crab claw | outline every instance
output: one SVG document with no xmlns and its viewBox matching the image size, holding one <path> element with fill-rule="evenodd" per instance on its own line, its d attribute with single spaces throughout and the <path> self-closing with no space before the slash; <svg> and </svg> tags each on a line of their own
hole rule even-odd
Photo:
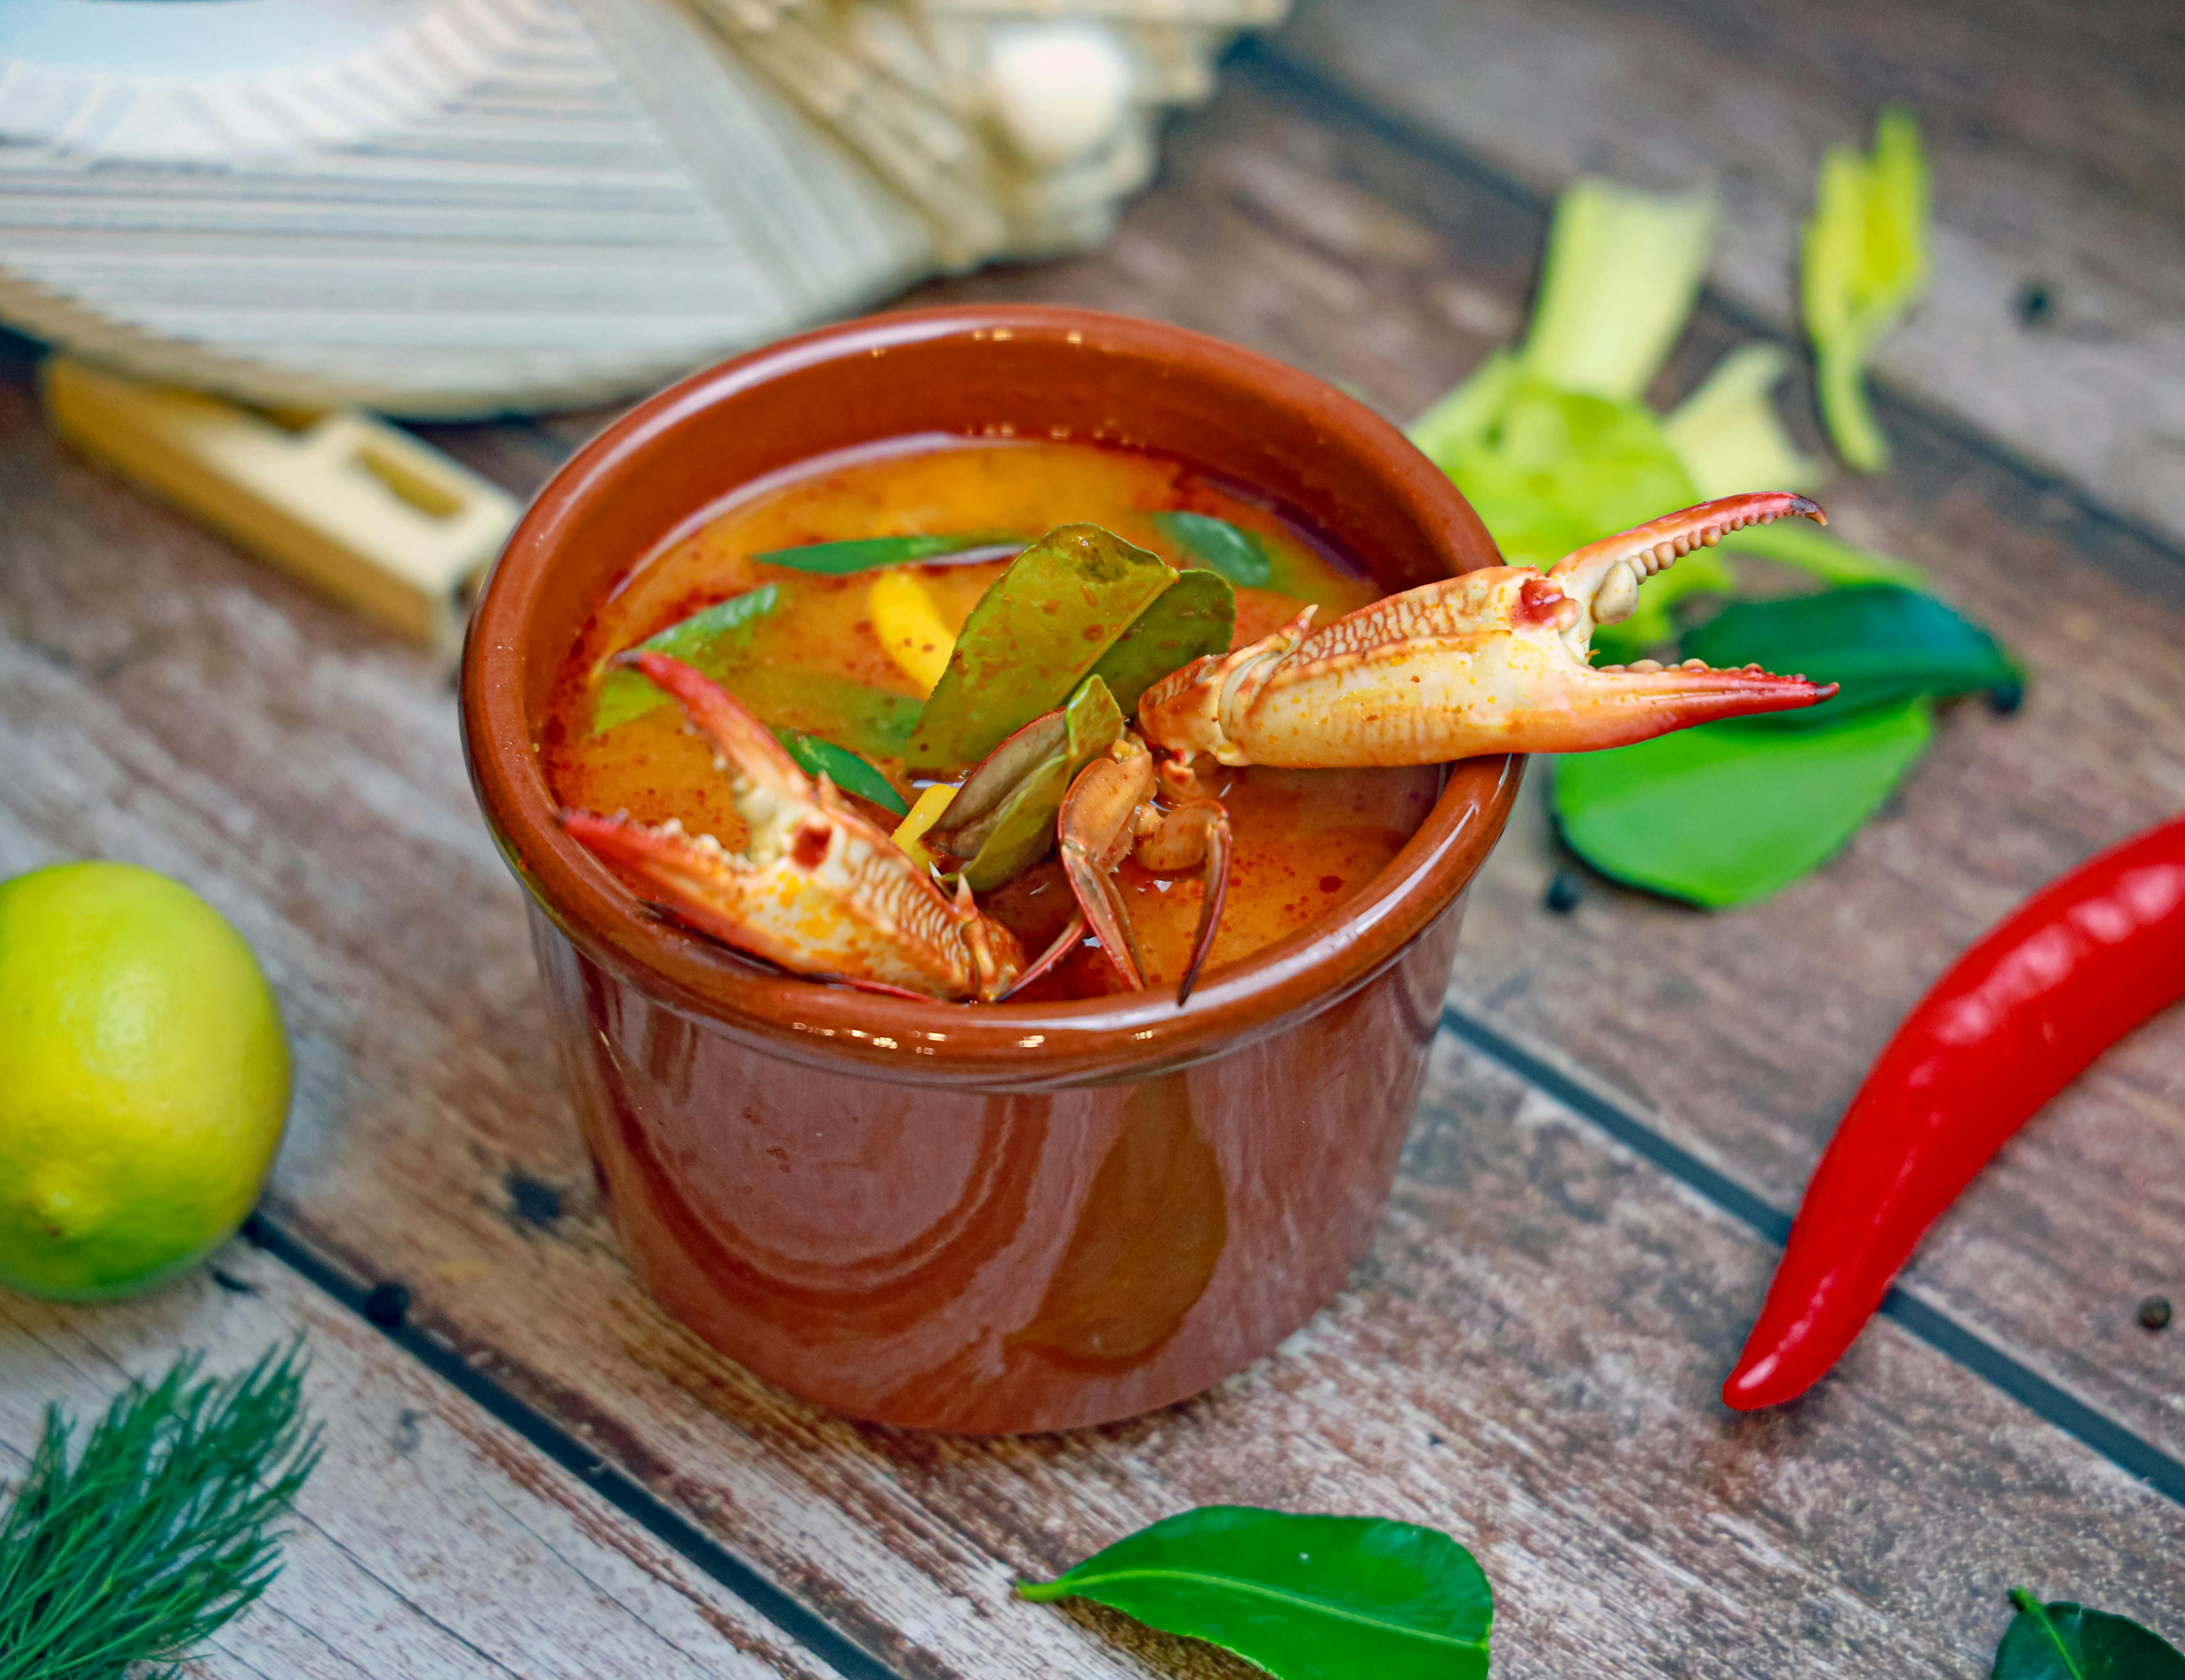
<svg viewBox="0 0 2185 1680">
<path fill-rule="evenodd" d="M 1151 746 L 1185 759 L 1205 752 L 1222 764 L 1323 768 L 1436 764 L 1484 753 L 1583 751 L 1626 745 L 1697 723 L 1808 706 L 1830 697 L 1836 688 L 1758 669 L 1716 670 L 1696 660 L 1667 668 L 1650 660 L 1595 669 L 1588 663 L 1593 626 L 1630 615 L 1642 578 L 1735 529 L 1791 514 L 1824 519 L 1820 508 L 1801 496 L 1774 493 L 1728 497 L 1665 517 L 1573 552 L 1545 575 L 1528 567 L 1472 571 L 1383 599 L 1315 630 L 1308 613 L 1261 642 L 1185 667 L 1148 689 L 1139 703 L 1138 731 Z"/>
<path fill-rule="evenodd" d="M 627 662 L 681 703 L 691 724 L 716 747 L 736 811 L 751 829 L 745 849 L 733 852 L 711 836 L 689 834 L 673 820 L 657 826 L 575 809 L 562 815 L 565 830 L 598 856 L 633 873 L 659 893 L 664 909 L 679 921 L 797 973 L 835 978 L 869 989 L 953 1000 L 995 1000 L 1024 966 L 1014 936 L 977 910 L 966 888 L 952 899 L 881 830 L 860 814 L 825 778 L 809 778 L 752 714 L 725 691 L 689 666 L 659 653 L 641 652 Z"/>
<path fill-rule="evenodd" d="M 1724 535 L 1789 516 L 1806 517 L 1825 526 L 1826 516 L 1816 502 L 1791 492 L 1764 492 L 1721 498 L 1676 512 L 1579 549 L 1559 561 L 1545 575 L 1580 607 L 1575 621 L 1563 631 L 1579 657 L 1584 659 L 1594 626 L 1623 622 L 1636 610 L 1640 585 L 1698 546 L 1715 546 Z"/>
</svg>

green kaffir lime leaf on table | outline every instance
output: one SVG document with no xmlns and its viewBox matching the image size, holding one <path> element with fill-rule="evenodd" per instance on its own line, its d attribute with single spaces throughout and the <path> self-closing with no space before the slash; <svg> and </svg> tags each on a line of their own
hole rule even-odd
<svg viewBox="0 0 2185 1680">
<path fill-rule="evenodd" d="M 1610 877 L 1714 909 L 1746 903 L 1785 886 L 1833 854 L 1883 802 L 1924 750 L 1931 731 L 1928 703 L 1922 697 L 1872 709 L 1833 725 L 1793 731 L 1769 729 L 1761 719 L 1707 725 L 1608 751 L 1564 756 L 1555 764 L 1551 804 L 1566 840 L 1586 860 Z"/>
<path fill-rule="evenodd" d="M 2019 1611 L 1998 1646 L 1991 1680 L 2185 1680 L 2185 1654 L 2152 1632 L 2124 1617 L 2091 1610 L 2075 1603 L 2059 1601 L 2043 1605 L 2032 1593 L 2019 1588 L 2010 1595 Z"/>
<path fill-rule="evenodd" d="M 1408 1523 L 1378 1518 L 1288 1514 L 1245 1507 L 1210 1505 L 1159 1521 L 1087 1560 L 1050 1583 L 1019 1583 L 1019 1596 L 1039 1603 L 1075 1595 L 1097 1600 L 1164 1632 L 1209 1641 L 1245 1657 L 1283 1680 L 1478 1680 L 1488 1673 L 1493 1593 L 1476 1560 L 1449 1535 Z"/>
<path fill-rule="evenodd" d="M 1869 585 L 1794 598 L 1735 602 L 1681 638 L 1682 652 L 1720 668 L 1748 662 L 1841 686 L 1838 696 L 1811 708 L 1769 714 L 1749 722 L 1777 731 L 1830 726 L 1853 713 L 1923 694 L 1942 697 L 2021 685 L 2025 673 L 1989 633 L 1931 595 L 1888 585 Z"/>
</svg>

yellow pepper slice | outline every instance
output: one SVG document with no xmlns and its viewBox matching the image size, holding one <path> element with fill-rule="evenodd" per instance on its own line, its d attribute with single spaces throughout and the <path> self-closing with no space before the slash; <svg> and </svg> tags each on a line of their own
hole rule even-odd
<svg viewBox="0 0 2185 1680">
<path fill-rule="evenodd" d="M 922 837 L 939 820 L 955 797 L 956 787 L 937 784 L 925 789 L 893 833 L 892 841 L 919 864 L 930 867 L 935 861 L 922 843 Z"/>
<path fill-rule="evenodd" d="M 900 669 L 929 697 L 945 670 L 956 637 L 941 616 L 930 593 L 908 571 L 891 570 L 881 573 L 869 587 L 868 607 L 869 617 L 885 651 Z"/>
</svg>

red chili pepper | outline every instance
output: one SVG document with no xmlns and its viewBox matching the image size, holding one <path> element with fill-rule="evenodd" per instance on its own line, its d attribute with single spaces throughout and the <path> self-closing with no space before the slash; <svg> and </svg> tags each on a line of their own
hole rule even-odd
<svg viewBox="0 0 2185 1680">
<path fill-rule="evenodd" d="M 1731 1408 L 1751 1410 L 1793 1399 L 1828 1372 L 1875 1310 L 1923 1234 L 2019 1128 L 2110 1044 L 2185 994 L 2185 815 L 2110 849 L 2043 889 L 1960 958 L 1907 1017 L 1861 1087 L 1812 1178 L 1760 1316 L 1723 1394 Z"/>
</svg>

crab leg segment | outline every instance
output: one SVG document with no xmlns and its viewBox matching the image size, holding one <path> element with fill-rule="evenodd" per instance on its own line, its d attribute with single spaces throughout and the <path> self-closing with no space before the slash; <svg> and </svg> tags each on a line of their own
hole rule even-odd
<svg viewBox="0 0 2185 1680">
<path fill-rule="evenodd" d="M 1227 815 L 1217 801 L 1201 797 L 1164 813 L 1152 801 L 1156 782 L 1154 761 L 1141 743 L 1127 735 L 1081 772 L 1065 799 L 1058 823 L 1060 856 L 1083 916 L 1128 988 L 1144 989 L 1146 962 L 1112 872 L 1127 854 L 1158 872 L 1202 867 L 1203 898 L 1191 955 L 1178 988 L 1178 1005 L 1187 1000 L 1213 944 L 1224 902 L 1231 851 L 1231 830 Z"/>
<path fill-rule="evenodd" d="M 1587 663 L 1593 624 L 1629 614 L 1639 578 L 1742 525 L 1819 510 L 1802 497 L 1779 494 L 1727 498 L 1669 516 L 1573 553 L 1545 575 L 1526 567 L 1483 569 L 1388 597 L 1315 630 L 1310 609 L 1275 635 L 1221 658 L 1203 658 L 1148 689 L 1139 705 L 1138 730 L 1151 747 L 1187 759 L 1203 752 L 1223 764 L 1324 768 L 1436 764 L 1484 753 L 1582 751 L 1624 745 L 1701 722 L 1812 705 L 1836 689 L 1748 669 L 1718 671 L 1694 660 L 1667 669 L 1651 661 L 1595 669 Z"/>
<path fill-rule="evenodd" d="M 716 746 L 736 810 L 752 831 L 743 852 L 732 852 L 710 836 L 687 834 L 676 821 L 654 826 L 578 810 L 563 814 L 565 830 L 598 855 L 629 871 L 658 892 L 668 913 L 701 931 L 798 973 L 831 977 L 860 986 L 949 1000 L 992 1000 L 1008 988 L 1024 965 L 1014 936 L 977 910 L 967 887 L 951 899 L 880 829 L 858 813 L 826 778 L 809 778 L 741 703 L 696 670 L 662 655 L 644 652 L 629 662 L 681 703 L 691 723 Z"/>
<path fill-rule="evenodd" d="M 1152 807 L 1140 806 L 1141 831 L 1134 852 L 1139 864 L 1159 873 L 1200 867 L 1203 894 L 1192 952 L 1177 990 L 1178 1005 L 1187 1001 L 1211 949 L 1224 906 L 1232 852 L 1232 828 L 1226 809 L 1214 799 L 1198 799 L 1160 815 L 1149 828 L 1142 820 Z"/>
<path fill-rule="evenodd" d="M 1082 770 L 1065 796 L 1058 820 L 1059 852 L 1073 892 L 1087 921 L 1123 981 L 1132 990 L 1144 989 L 1146 965 L 1125 903 L 1111 874 L 1134 843 L 1136 811 L 1154 789 L 1151 759 L 1141 750 L 1120 760 L 1105 753 Z"/>
</svg>

